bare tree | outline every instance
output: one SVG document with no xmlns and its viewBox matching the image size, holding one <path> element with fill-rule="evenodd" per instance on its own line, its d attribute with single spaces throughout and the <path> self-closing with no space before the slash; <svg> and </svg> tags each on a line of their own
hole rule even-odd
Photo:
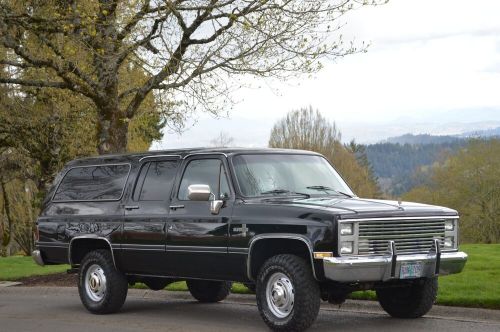
<svg viewBox="0 0 500 332">
<path fill-rule="evenodd" d="M 234 138 L 230 136 L 229 135 L 228 133 L 221 131 L 218 136 L 213 139 L 210 141 L 210 145 L 214 147 L 228 147 L 234 144 Z"/>
<path fill-rule="evenodd" d="M 155 97 L 163 102 L 160 111 L 165 119 L 181 120 L 190 112 L 201 109 L 217 114 L 231 102 L 228 93 L 242 84 L 236 79 L 246 74 L 264 77 L 283 77 L 313 72 L 321 68 L 320 60 L 325 57 L 335 58 L 355 52 L 356 48 L 349 42 L 346 46 L 336 33 L 343 26 L 339 18 L 357 6 L 369 2 L 358 0 L 144 0 L 35 1 L 0 0 L 0 44 L 10 55 L 0 59 L 0 64 L 10 67 L 10 74 L 0 73 L 0 83 L 43 88 L 66 89 L 90 99 L 97 107 L 98 151 L 102 153 L 126 151 L 129 121 L 137 115 L 138 109 L 148 95 L 155 91 Z M 135 65 L 140 67 L 149 74 L 145 79 L 123 83 L 128 70 Z"/>
<path fill-rule="evenodd" d="M 377 184 L 371 173 L 369 164 L 365 165 L 361 165 L 357 160 L 355 153 L 351 152 L 341 141 L 341 134 L 335 123 L 329 121 L 321 115 L 319 111 L 315 111 L 310 107 L 289 112 L 286 116 L 275 124 L 272 130 L 269 142 L 269 147 L 278 148 L 300 149 L 314 151 L 323 154 L 337 169 L 343 177 L 345 177 L 351 187 L 359 196 L 368 197 L 376 197 L 381 195 Z"/>
</svg>

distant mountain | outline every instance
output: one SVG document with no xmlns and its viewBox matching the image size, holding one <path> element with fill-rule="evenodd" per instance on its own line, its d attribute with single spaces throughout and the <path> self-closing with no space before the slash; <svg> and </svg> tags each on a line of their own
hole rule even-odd
<svg viewBox="0 0 500 332">
<path fill-rule="evenodd" d="M 398 144 L 405 145 L 403 144 L 418 145 L 435 144 L 450 143 L 457 142 L 463 139 L 463 138 L 455 136 L 447 136 L 423 134 L 416 135 L 410 134 L 406 134 L 400 136 L 388 138 L 380 143 L 387 143 Z"/>
<path fill-rule="evenodd" d="M 387 138 L 379 143 L 405 144 L 416 145 L 436 144 L 451 143 L 455 143 L 465 139 L 472 138 L 487 138 L 500 137 L 500 127 L 496 128 L 464 132 L 464 133 L 456 135 L 441 135 L 419 134 L 416 135 L 412 134 L 406 134 L 399 136 Z"/>
<path fill-rule="evenodd" d="M 458 137 L 465 138 L 479 138 L 500 137 L 500 126 L 496 128 L 484 130 L 480 130 L 467 132 L 456 136 Z"/>
</svg>

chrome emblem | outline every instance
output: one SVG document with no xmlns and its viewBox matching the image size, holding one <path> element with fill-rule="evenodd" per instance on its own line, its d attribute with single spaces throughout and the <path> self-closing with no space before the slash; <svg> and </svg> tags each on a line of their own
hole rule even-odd
<svg viewBox="0 0 500 332">
<path fill-rule="evenodd" d="M 233 232 L 237 233 L 240 232 L 243 237 L 246 237 L 249 230 L 246 225 L 247 224 L 242 224 L 241 227 L 235 227 L 233 228 Z"/>
</svg>

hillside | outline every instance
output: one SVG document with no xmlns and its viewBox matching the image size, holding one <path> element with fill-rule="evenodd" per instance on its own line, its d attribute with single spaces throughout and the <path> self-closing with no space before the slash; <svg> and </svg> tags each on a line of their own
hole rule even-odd
<svg viewBox="0 0 500 332">
<path fill-rule="evenodd" d="M 467 140 L 463 139 L 458 139 L 451 142 L 436 143 L 428 144 L 408 144 L 380 143 L 366 146 L 366 154 L 375 174 L 384 193 L 394 196 L 398 196 L 406 192 L 416 185 L 421 183 L 423 179 L 420 179 L 414 175 L 416 170 L 422 167 L 429 166 L 437 161 L 442 160 L 451 154 L 453 154 L 460 148 L 466 144 Z"/>
<path fill-rule="evenodd" d="M 456 135 L 451 135 L 407 134 L 395 137 L 388 138 L 382 142 L 365 146 L 367 159 L 372 166 L 375 175 L 383 192 L 388 195 L 396 197 L 408 191 L 415 186 L 421 184 L 426 179 L 422 177 L 422 172 L 416 172 L 424 169 L 454 153 L 466 144 L 470 139 L 479 138 L 487 139 L 500 137 L 500 127 L 491 129 L 471 131 Z"/>
</svg>

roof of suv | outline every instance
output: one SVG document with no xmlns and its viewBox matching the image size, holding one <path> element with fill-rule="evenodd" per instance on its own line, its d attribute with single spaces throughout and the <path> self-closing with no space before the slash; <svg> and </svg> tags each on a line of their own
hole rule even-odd
<svg viewBox="0 0 500 332">
<path fill-rule="evenodd" d="M 180 149 L 162 150 L 141 152 L 137 153 L 117 154 L 101 155 L 77 159 L 68 163 L 67 166 L 87 165 L 97 163 L 111 163 L 130 162 L 139 160 L 143 158 L 151 157 L 170 156 L 177 156 L 181 158 L 185 158 L 189 155 L 204 154 L 224 154 L 228 156 L 243 153 L 273 153 L 304 154 L 319 155 L 318 153 L 305 150 L 286 149 L 264 148 L 187 148 L 185 149 Z"/>
</svg>

